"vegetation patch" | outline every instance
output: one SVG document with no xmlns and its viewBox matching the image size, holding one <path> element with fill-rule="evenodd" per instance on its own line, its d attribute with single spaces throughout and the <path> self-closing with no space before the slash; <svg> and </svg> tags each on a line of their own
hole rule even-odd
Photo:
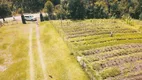
<svg viewBox="0 0 142 80">
<path fill-rule="evenodd" d="M 114 67 L 109 68 L 105 69 L 99 74 L 101 75 L 103 79 L 105 79 L 109 77 L 114 77 L 118 75 L 120 75 L 120 73 L 121 73 L 119 69 Z"/>
</svg>

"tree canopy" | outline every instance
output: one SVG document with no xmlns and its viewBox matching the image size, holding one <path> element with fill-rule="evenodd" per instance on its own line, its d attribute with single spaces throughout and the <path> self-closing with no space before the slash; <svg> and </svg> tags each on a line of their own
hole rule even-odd
<svg viewBox="0 0 142 80">
<path fill-rule="evenodd" d="M 139 19 L 141 14 L 142 14 L 142 0 L 2 0 L 4 1 L 0 1 L 1 4 L 5 4 L 9 5 L 11 11 L 13 12 L 17 12 L 22 10 L 27 13 L 35 12 L 39 12 L 41 10 L 46 8 L 47 11 L 45 12 L 50 13 L 56 13 L 59 19 L 60 18 L 62 18 L 58 16 L 61 15 L 65 18 L 77 19 L 96 18 L 112 18 L 110 17 L 116 18 L 120 18 L 125 15 L 128 15 L 133 18 L 138 19 Z M 52 8 L 49 9 L 48 7 L 51 7 L 47 5 L 51 5 Z"/>
<path fill-rule="evenodd" d="M 70 15 L 72 19 L 84 19 L 85 17 L 85 5 L 83 1 L 79 0 L 70 0 L 69 5 L 69 9 Z"/>
</svg>

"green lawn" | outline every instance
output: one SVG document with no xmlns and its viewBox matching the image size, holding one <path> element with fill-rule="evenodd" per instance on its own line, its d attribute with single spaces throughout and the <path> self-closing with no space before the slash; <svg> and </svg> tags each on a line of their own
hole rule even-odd
<svg viewBox="0 0 142 80">
<path fill-rule="evenodd" d="M 75 58 L 71 53 L 69 49 L 63 40 L 55 29 L 49 22 L 44 22 L 46 23 L 42 23 L 40 29 L 41 27 L 41 38 L 44 52 L 45 60 L 47 67 L 47 72 L 50 76 L 51 74 L 53 78 L 53 80 L 89 80 L 87 76 L 83 70 L 82 70 L 80 65 L 77 62 Z"/>
<path fill-rule="evenodd" d="M 29 49 L 29 32 L 31 27 L 33 27 L 32 38 L 32 48 L 34 72 L 34 79 L 37 80 L 44 80 L 38 53 L 38 47 L 36 41 L 36 24 L 34 23 L 30 23 L 25 25 L 19 24 L 18 24 L 10 26 L 5 26 L 0 28 L 0 42 L 1 40 L 0 47 L 0 80 L 30 80 L 30 68 Z M 55 28 L 48 22 L 40 23 L 41 47 L 43 51 L 43 56 L 46 67 L 46 75 L 48 78 L 48 80 L 89 80 L 89 78 L 88 77 L 74 57 L 71 53 L 67 46 L 64 42 L 60 36 L 57 32 Z"/>
<path fill-rule="evenodd" d="M 29 60 L 28 55 L 28 26 L 30 25 L 25 26 L 20 24 L 16 25 L 10 26 L 5 26 L 0 28 L 0 36 L 1 34 L 0 39 L 1 43 L 0 44 L 0 66 L 3 68 L 0 68 L 0 80 L 28 80 L 29 75 L 28 72 L 28 63 L 29 65 L 28 58 Z"/>
</svg>

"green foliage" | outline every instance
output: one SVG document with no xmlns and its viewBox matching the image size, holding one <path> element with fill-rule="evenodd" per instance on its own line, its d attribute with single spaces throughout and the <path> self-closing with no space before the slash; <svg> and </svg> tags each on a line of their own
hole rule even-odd
<svg viewBox="0 0 142 80">
<path fill-rule="evenodd" d="M 24 13 L 23 12 L 23 9 L 22 8 L 18 8 L 17 12 L 20 14 Z"/>
<path fill-rule="evenodd" d="M 47 1 L 45 4 L 44 11 L 45 9 L 45 12 L 49 13 L 53 13 L 54 6 L 52 2 L 51 1 Z"/>
<path fill-rule="evenodd" d="M 102 0 L 14 0 L 8 1 L 10 0 L 4 0 L 4 4 L 5 3 L 10 6 L 11 11 L 17 12 L 17 11 L 19 8 L 23 9 L 24 12 L 38 12 L 44 8 L 45 12 L 52 13 L 56 12 L 58 19 L 60 18 L 59 15 L 62 15 L 63 18 L 81 19 L 88 18 L 120 18 L 125 14 L 129 14 L 132 18 L 139 19 L 139 15 L 141 14 L 142 10 L 142 0 L 104 0 L 106 1 Z M 63 10 L 54 10 L 54 6 L 59 6 L 57 5 L 62 5 Z M 50 15 L 51 18 L 52 16 L 52 14 L 48 14 Z M 47 7 L 48 5 L 48 9 Z"/>
<path fill-rule="evenodd" d="M 114 67 L 110 67 L 112 68 L 108 68 L 104 70 L 100 73 L 103 79 L 106 79 L 108 77 L 113 77 L 119 75 L 121 73 L 119 69 Z"/>
<path fill-rule="evenodd" d="M 57 19 L 62 19 L 60 18 L 65 19 L 66 19 L 68 15 L 67 11 L 62 7 L 60 6 L 62 5 L 56 5 L 55 8 L 55 12 L 57 16 Z"/>
<path fill-rule="evenodd" d="M 0 4 L 0 17 L 3 18 L 3 19 L 5 22 L 4 18 L 11 15 L 11 11 L 8 5 L 6 4 Z"/>
<path fill-rule="evenodd" d="M 94 6 L 92 5 L 88 5 L 86 14 L 87 18 L 90 18 L 88 19 L 93 18 L 94 18 Z"/>
<path fill-rule="evenodd" d="M 52 19 L 53 15 L 54 5 L 53 4 L 50 0 L 46 2 L 44 7 L 44 11 L 47 13 L 48 13 L 50 19 Z"/>
<path fill-rule="evenodd" d="M 60 4 L 60 0 L 51 0 L 51 2 L 55 5 L 56 5 Z"/>
<path fill-rule="evenodd" d="M 47 21 L 49 20 L 49 18 L 46 14 L 46 16 L 44 16 L 44 20 Z"/>
<path fill-rule="evenodd" d="M 100 6 L 95 6 L 95 11 L 94 15 L 95 13 L 95 18 L 107 18 L 108 17 L 107 13 L 104 12 L 104 8 Z"/>
<path fill-rule="evenodd" d="M 70 15 L 72 19 L 84 19 L 85 17 L 85 5 L 83 1 L 79 0 L 70 0 L 69 5 L 69 9 Z"/>
<path fill-rule="evenodd" d="M 11 4 L 11 10 L 13 11 L 17 11 L 18 8 L 23 8 L 23 11 L 26 12 L 39 12 L 42 8 L 43 10 L 45 3 L 48 1 L 46 0 L 10 0 L 12 1 L 5 0 L 8 4 L 8 1 L 10 6 Z M 52 5 L 56 5 L 60 4 L 60 0 L 47 0 L 50 1 L 54 4 Z"/>
<path fill-rule="evenodd" d="M 131 16 L 128 14 L 124 14 L 122 17 L 123 20 L 128 24 L 132 26 L 133 26 L 133 24 Z"/>
<path fill-rule="evenodd" d="M 30 13 L 34 12 L 38 12 L 44 7 L 45 1 L 41 0 L 12 0 L 11 3 L 12 7 L 11 5 L 11 10 L 14 11 L 16 11 L 20 8 L 22 8 L 24 12 L 32 12 Z"/>
</svg>

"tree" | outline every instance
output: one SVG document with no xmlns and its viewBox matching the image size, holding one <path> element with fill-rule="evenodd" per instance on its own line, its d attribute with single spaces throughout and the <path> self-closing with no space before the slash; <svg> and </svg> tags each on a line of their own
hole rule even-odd
<svg viewBox="0 0 142 80">
<path fill-rule="evenodd" d="M 67 18 L 68 12 L 62 7 L 60 6 L 62 5 L 56 5 L 54 11 L 56 14 L 58 19 L 66 19 Z"/>
<path fill-rule="evenodd" d="M 111 8 L 109 1 L 110 0 L 105 0 L 106 4 L 108 8 L 108 13 L 110 13 L 110 6 Z"/>
<path fill-rule="evenodd" d="M 44 4 L 46 3 L 46 0 L 11 0 L 9 1 L 11 4 L 11 10 L 14 11 L 18 10 L 19 8 L 23 9 L 24 12 L 29 12 L 27 13 L 32 12 L 38 12 L 42 9 L 44 8 Z"/>
<path fill-rule="evenodd" d="M 87 18 L 88 18 L 91 19 L 89 18 L 94 18 L 94 7 L 92 3 L 89 3 L 87 6 L 86 11 L 87 9 L 86 14 Z M 90 5 L 89 6 L 89 4 L 90 4 Z"/>
<path fill-rule="evenodd" d="M 5 23 L 5 17 L 6 17 L 11 15 L 11 12 L 9 6 L 6 4 L 0 4 L 0 16 L 3 20 Z"/>
<path fill-rule="evenodd" d="M 51 0 L 51 2 L 55 5 L 56 5 L 60 4 L 60 0 Z"/>
<path fill-rule="evenodd" d="M 53 13 L 57 13 L 57 15 L 60 19 L 60 15 L 64 16 L 66 18 L 78 19 L 91 18 L 108 18 L 112 17 L 116 18 L 120 18 L 124 15 L 130 15 L 132 18 L 139 19 L 140 14 L 142 14 L 142 0 L 0 0 L 0 3 L 7 4 L 12 12 L 16 12 L 16 13 L 21 9 L 25 12 L 27 13 L 32 12 L 38 12 L 44 8 L 44 9 L 50 16 L 51 18 L 53 15 Z M 55 6 L 59 7 L 54 9 L 54 5 Z M 58 5 L 62 5 L 62 9 L 61 6 Z"/>
<path fill-rule="evenodd" d="M 44 10 L 44 11 L 48 13 L 50 19 L 52 19 L 54 8 L 54 7 L 53 3 L 49 0 L 45 3 Z"/>
<path fill-rule="evenodd" d="M 84 19 L 85 17 L 85 6 L 84 1 L 80 0 L 70 0 L 69 5 L 69 12 L 72 19 Z"/>
</svg>

